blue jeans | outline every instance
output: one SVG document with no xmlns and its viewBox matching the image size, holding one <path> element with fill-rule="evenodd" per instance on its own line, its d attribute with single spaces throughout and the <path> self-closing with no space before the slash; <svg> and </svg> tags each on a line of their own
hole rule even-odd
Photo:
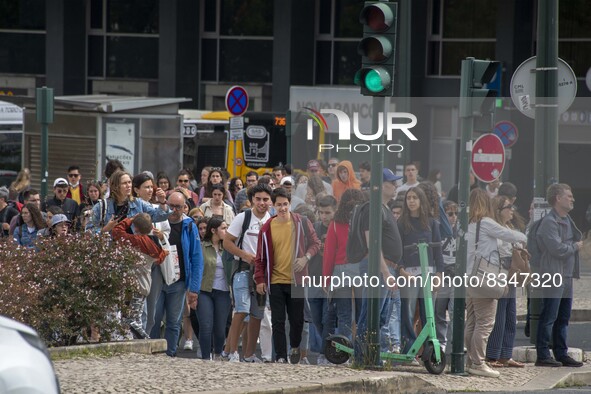
<svg viewBox="0 0 591 394">
<path fill-rule="evenodd" d="M 308 300 L 313 323 L 316 330 L 320 335 L 322 339 L 319 353 L 324 355 L 324 349 L 326 344 L 326 340 L 329 335 L 333 333 L 336 323 L 336 317 L 334 309 L 329 306 L 328 298 L 310 298 Z M 349 313 L 349 321 L 351 321 Z"/>
<path fill-rule="evenodd" d="M 542 307 L 539 320 L 536 343 L 537 355 L 538 360 L 547 359 L 551 357 L 549 350 L 549 343 L 552 342 L 555 359 L 559 360 L 567 355 L 568 348 L 567 343 L 567 330 L 571 314 L 573 290 L 572 285 L 572 278 L 564 277 L 564 287 L 555 290 L 562 290 L 561 294 L 556 294 L 555 298 L 542 298 Z"/>
<path fill-rule="evenodd" d="M 226 324 L 230 310 L 231 303 L 229 291 L 222 291 L 214 289 L 210 292 L 201 291 L 198 298 L 197 314 L 199 323 L 199 342 L 202 354 L 202 359 L 209 360 L 211 352 L 213 337 L 213 342 L 214 354 L 221 354 L 224 345 L 225 339 Z"/>
<path fill-rule="evenodd" d="M 422 296 L 422 287 L 413 287 L 408 286 L 401 288 L 401 338 L 402 352 L 407 354 L 417 338 L 414 328 L 414 319 L 417 302 L 419 303 L 420 318 L 424 326 L 426 320 L 425 315 L 424 300 Z"/>
<path fill-rule="evenodd" d="M 176 356 L 178 341 L 180 334 L 180 328 L 186 292 L 185 285 L 185 281 L 180 280 L 170 285 L 163 283 L 160 295 L 156 304 L 155 313 L 155 321 L 159 324 L 155 324 L 150 333 L 150 338 L 160 338 L 160 326 L 159 322 L 161 322 L 164 314 L 166 311 L 165 334 L 165 338 L 167 342 L 167 347 L 166 354 L 169 356 Z"/>
<path fill-rule="evenodd" d="M 500 298 L 497 304 L 497 308 L 494 327 L 488 339 L 486 354 L 487 358 L 493 360 L 506 360 L 511 359 L 516 331 L 516 288 L 513 286 L 509 286 L 509 293 L 504 297 Z"/>
<path fill-rule="evenodd" d="M 392 306 L 390 317 L 388 321 L 388 328 L 387 332 L 389 341 L 392 346 L 400 347 L 401 341 L 400 342 L 401 332 L 401 319 L 400 315 L 401 311 L 401 307 L 400 290 L 395 290 L 391 292 L 390 299 Z"/>
<path fill-rule="evenodd" d="M 361 310 L 358 322 L 357 323 L 357 330 L 355 342 L 355 359 L 356 363 L 361 364 L 366 356 L 364 348 L 366 348 L 367 340 L 367 325 L 369 301 L 369 287 L 364 287 L 362 291 Z M 378 277 L 380 278 L 378 288 L 379 293 L 378 304 L 378 310 L 380 311 L 379 326 L 380 328 L 387 324 L 390 311 L 390 304 L 388 301 L 388 289 L 385 285 L 382 275 L 378 271 Z M 362 276 L 368 272 L 368 259 L 366 258 L 360 262 L 360 276 Z M 381 340 L 381 329 L 377 331 L 378 343 L 383 344 Z"/>
</svg>

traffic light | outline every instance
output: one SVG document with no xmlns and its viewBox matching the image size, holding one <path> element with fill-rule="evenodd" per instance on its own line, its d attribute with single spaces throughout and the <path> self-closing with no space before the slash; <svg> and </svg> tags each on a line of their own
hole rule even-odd
<svg viewBox="0 0 591 394">
<path fill-rule="evenodd" d="M 355 82 L 361 86 L 361 95 L 387 97 L 394 95 L 394 73 L 396 38 L 397 3 L 370 1 L 366 1 L 359 18 L 364 27 L 363 38 L 358 45 L 358 52 L 362 57 L 362 67 L 355 76 Z"/>
<path fill-rule="evenodd" d="M 499 61 L 478 60 L 470 57 L 462 61 L 461 78 L 460 117 L 466 117 L 481 116 L 494 113 L 496 105 L 497 90 L 487 88 L 484 86 L 492 81 L 499 67 Z"/>
</svg>

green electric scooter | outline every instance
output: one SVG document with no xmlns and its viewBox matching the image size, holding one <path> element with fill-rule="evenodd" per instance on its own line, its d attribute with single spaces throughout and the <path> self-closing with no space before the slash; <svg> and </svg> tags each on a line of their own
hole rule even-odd
<svg viewBox="0 0 591 394">
<path fill-rule="evenodd" d="M 441 247 L 440 243 L 422 243 L 405 246 L 405 250 L 411 250 L 418 249 L 421 267 L 421 273 L 423 280 L 423 291 L 426 319 L 423 328 L 410 349 L 407 354 L 398 354 L 386 352 L 380 352 L 381 359 L 397 363 L 409 363 L 413 361 L 421 348 L 424 346 L 421 357 L 428 372 L 432 374 L 440 374 L 444 371 L 446 364 L 446 360 L 436 335 L 433 301 L 431 289 L 431 277 L 428 273 L 428 247 Z M 327 339 L 328 343 L 325 352 L 325 356 L 328 361 L 334 364 L 341 364 L 346 362 L 350 357 L 354 355 L 354 349 L 351 342 L 346 336 L 338 335 L 332 335 Z"/>
</svg>

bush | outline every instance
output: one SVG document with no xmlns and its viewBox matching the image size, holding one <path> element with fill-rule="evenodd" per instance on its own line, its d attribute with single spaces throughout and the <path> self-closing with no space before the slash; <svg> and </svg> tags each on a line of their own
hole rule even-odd
<svg viewBox="0 0 591 394">
<path fill-rule="evenodd" d="M 138 290 L 135 269 L 144 262 L 144 257 L 128 244 L 111 242 L 108 236 L 97 236 L 86 233 L 63 237 L 38 239 L 35 249 L 22 248 L 9 241 L 0 243 L 0 313 L 29 325 L 36 329 L 49 346 L 59 346 L 73 344 L 79 335 L 88 340 L 90 326 L 96 326 L 100 331 L 101 339 L 111 340 L 113 333 L 125 332 L 118 315 L 128 316 L 130 296 Z"/>
</svg>

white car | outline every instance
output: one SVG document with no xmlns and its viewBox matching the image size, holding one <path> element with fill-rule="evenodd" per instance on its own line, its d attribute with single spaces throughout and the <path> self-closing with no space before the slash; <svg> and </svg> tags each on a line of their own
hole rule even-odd
<svg viewBox="0 0 591 394">
<path fill-rule="evenodd" d="M 0 393 L 12 394 L 21 393 L 60 393 L 59 383 L 46 347 L 44 343 L 33 329 L 23 324 L 6 317 L 0 316 Z"/>
</svg>

